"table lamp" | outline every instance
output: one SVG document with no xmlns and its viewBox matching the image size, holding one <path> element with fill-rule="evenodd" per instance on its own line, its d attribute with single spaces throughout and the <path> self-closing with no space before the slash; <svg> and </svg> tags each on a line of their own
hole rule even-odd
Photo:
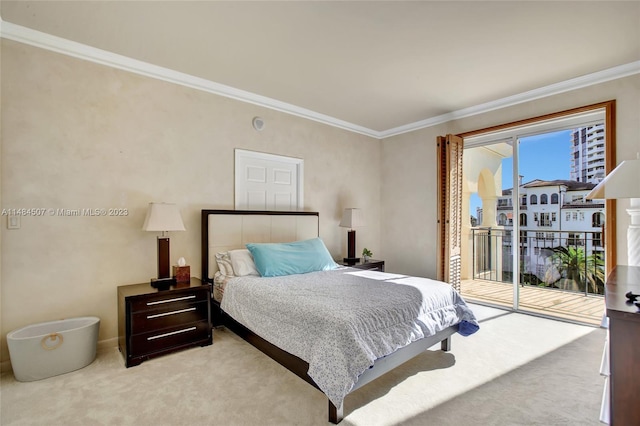
<svg viewBox="0 0 640 426">
<path fill-rule="evenodd" d="M 586 196 L 587 199 L 630 199 L 630 206 L 627 211 L 631 218 L 631 222 L 628 228 L 627 233 L 628 266 L 640 266 L 640 153 L 635 160 L 624 160 L 595 187 Z"/>
<path fill-rule="evenodd" d="M 356 257 L 355 253 L 356 249 L 356 233 L 353 227 L 365 226 L 361 209 L 357 208 L 346 208 L 343 213 L 342 219 L 339 225 L 341 227 L 351 228 L 348 232 L 348 248 L 347 252 L 348 256 L 343 261 L 349 265 L 355 265 L 360 259 Z"/>
<path fill-rule="evenodd" d="M 158 243 L 158 277 L 151 280 L 151 285 L 156 288 L 161 287 L 167 287 L 175 283 L 175 278 L 170 277 L 170 243 L 168 233 L 170 231 L 185 231 L 180 213 L 176 204 L 166 203 L 157 203 L 151 202 L 149 206 L 142 230 L 153 232 L 161 232 L 157 239 Z"/>
</svg>

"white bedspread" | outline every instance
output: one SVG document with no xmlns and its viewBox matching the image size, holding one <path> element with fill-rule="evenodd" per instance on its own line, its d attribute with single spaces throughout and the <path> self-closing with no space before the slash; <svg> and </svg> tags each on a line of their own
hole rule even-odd
<svg viewBox="0 0 640 426">
<path fill-rule="evenodd" d="M 478 325 L 472 312 L 458 293 L 448 284 L 428 279 L 345 268 L 336 270 L 269 278 L 250 276 L 232 278 L 227 284 L 221 306 L 226 313 L 261 337 L 309 363 L 309 375 L 334 404 L 339 408 L 344 398 L 350 391 L 360 375 L 378 359 L 425 336 L 430 336 L 450 326 L 464 322 L 464 335 L 477 331 Z"/>
</svg>

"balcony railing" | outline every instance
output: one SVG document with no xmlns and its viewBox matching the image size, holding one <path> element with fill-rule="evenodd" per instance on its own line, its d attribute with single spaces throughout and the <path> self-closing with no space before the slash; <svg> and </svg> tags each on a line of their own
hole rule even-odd
<svg viewBox="0 0 640 426">
<path fill-rule="evenodd" d="M 604 294 L 604 255 L 603 238 L 600 232 L 583 231 L 521 230 L 518 246 L 511 230 L 498 228 L 472 228 L 473 263 L 473 278 L 494 281 L 512 283 L 514 275 L 513 266 L 513 252 L 517 249 L 520 264 L 519 281 L 521 285 L 528 285 L 579 292 L 587 295 Z"/>
</svg>

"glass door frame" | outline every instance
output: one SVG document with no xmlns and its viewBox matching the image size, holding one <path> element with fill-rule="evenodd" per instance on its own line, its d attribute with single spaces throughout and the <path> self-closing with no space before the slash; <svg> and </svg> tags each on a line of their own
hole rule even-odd
<svg viewBox="0 0 640 426">
<path fill-rule="evenodd" d="M 519 152 L 520 138 L 527 136 L 552 132 L 573 127 L 582 127 L 588 125 L 588 118 L 584 119 L 581 124 L 569 127 L 566 123 L 574 117 L 589 117 L 589 114 L 598 114 L 599 121 L 605 123 L 605 171 L 607 175 L 616 166 L 615 153 L 615 100 L 596 104 L 496 126 L 464 133 L 457 135 L 465 139 L 475 139 L 479 136 L 503 133 L 502 137 L 496 136 L 495 142 L 511 140 L 513 164 L 512 170 L 513 178 L 512 203 L 513 209 L 512 248 L 512 252 L 513 310 L 519 310 L 520 282 L 520 239 L 520 189 L 518 185 L 519 177 Z M 615 200 L 605 200 L 605 255 L 606 263 L 604 275 L 608 275 L 616 264 L 616 230 L 615 226 L 616 206 Z M 561 122 L 565 121 L 561 128 L 553 129 L 553 125 L 547 125 L 555 121 Z M 478 145 L 469 146 L 465 143 L 464 148 L 471 148 Z M 525 129 L 520 134 L 517 129 Z M 512 132 L 510 136 L 504 137 L 510 131 Z M 533 130 L 538 126 L 539 130 Z"/>
<path fill-rule="evenodd" d="M 519 204 L 520 197 L 519 172 L 519 137 L 512 136 L 512 179 L 513 185 L 512 196 L 513 216 L 512 247 L 516 247 L 514 251 L 512 248 L 513 282 L 513 310 L 519 310 L 520 280 L 520 260 L 521 256 L 520 251 L 521 244 L 520 239 L 520 202 Z"/>
</svg>

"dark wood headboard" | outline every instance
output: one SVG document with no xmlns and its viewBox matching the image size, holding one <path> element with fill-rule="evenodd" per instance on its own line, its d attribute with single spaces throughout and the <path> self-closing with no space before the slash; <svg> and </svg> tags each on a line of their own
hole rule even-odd
<svg viewBox="0 0 640 426">
<path fill-rule="evenodd" d="M 257 243 L 266 242 L 288 242 L 319 237 L 319 212 L 282 211 L 232 210 L 217 210 L 203 209 L 201 213 L 201 242 L 202 280 L 211 282 L 217 267 L 215 260 L 215 253 L 244 247 L 244 244 L 251 242 Z"/>
</svg>

